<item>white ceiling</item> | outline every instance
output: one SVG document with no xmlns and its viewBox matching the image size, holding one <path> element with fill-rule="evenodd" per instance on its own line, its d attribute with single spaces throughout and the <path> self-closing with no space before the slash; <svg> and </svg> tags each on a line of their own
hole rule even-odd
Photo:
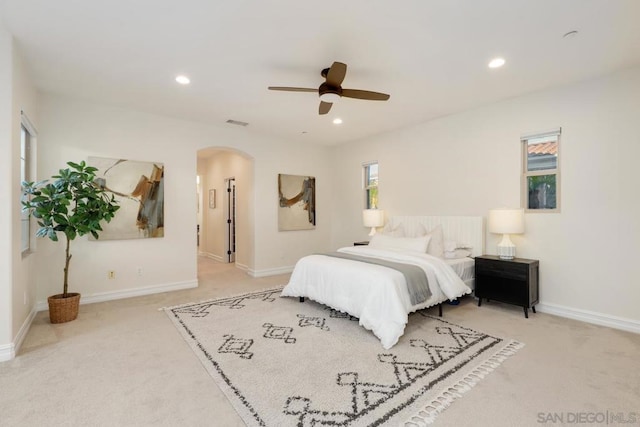
<svg viewBox="0 0 640 427">
<path fill-rule="evenodd" d="M 222 125 L 230 118 L 251 123 L 247 130 L 296 141 L 336 145 L 537 90 L 581 80 L 640 64 L 640 0 L 327 0 L 320 2 L 297 0 L 171 0 L 1 0 L 0 13 L 28 65 L 33 81 L 40 90 L 149 112 Z M 267 85 L 317 87 L 323 80 L 319 72 L 335 61 L 346 62 L 349 67 L 342 87 L 391 93 L 387 103 L 342 98 L 325 117 L 317 114 L 319 100 L 315 94 L 267 91 Z M 497 55 L 508 60 L 503 68 L 491 71 L 486 64 Z M 173 80 L 181 72 L 191 77 L 192 85 L 180 86 Z M 578 37 L 563 40 L 563 34 L 578 29 Z M 331 124 L 336 116 L 345 121 L 339 126 Z"/>
</svg>

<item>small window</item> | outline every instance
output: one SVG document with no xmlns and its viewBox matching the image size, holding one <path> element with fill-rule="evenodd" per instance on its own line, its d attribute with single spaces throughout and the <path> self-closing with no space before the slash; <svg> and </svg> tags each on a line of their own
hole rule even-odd
<svg viewBox="0 0 640 427">
<path fill-rule="evenodd" d="M 30 159 L 30 134 L 24 126 L 21 126 L 21 154 L 20 158 L 21 174 L 21 182 L 26 181 L 30 181 L 29 161 Z M 30 214 L 26 211 L 21 211 L 21 250 L 23 253 L 30 250 Z M 22 198 L 26 197 L 23 193 Z"/>
<path fill-rule="evenodd" d="M 36 136 L 36 131 L 26 115 L 22 112 L 21 124 L 20 176 L 21 183 L 25 181 L 34 181 L 35 174 L 33 172 L 34 166 L 32 154 Z M 28 254 L 32 249 L 31 244 L 32 240 L 31 219 L 28 211 L 22 211 L 22 205 L 20 202 L 21 216 L 21 251 L 23 255 Z M 21 193 L 21 202 L 26 195 Z"/>
<path fill-rule="evenodd" d="M 364 180 L 365 202 L 365 209 L 374 209 L 378 207 L 378 162 L 373 162 L 371 163 L 367 163 L 363 165 L 364 169 Z"/>
<path fill-rule="evenodd" d="M 523 158 L 522 193 L 522 204 L 526 210 L 538 212 L 543 211 L 558 212 L 560 207 L 559 157 L 560 129 L 552 131 L 530 135 L 521 138 Z"/>
</svg>

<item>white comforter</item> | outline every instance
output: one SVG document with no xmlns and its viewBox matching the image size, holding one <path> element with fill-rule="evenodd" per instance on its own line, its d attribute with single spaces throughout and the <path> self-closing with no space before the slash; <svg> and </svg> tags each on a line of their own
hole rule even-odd
<svg viewBox="0 0 640 427">
<path fill-rule="evenodd" d="M 322 255 L 310 255 L 298 260 L 289 282 L 282 291 L 281 296 L 306 297 L 359 318 L 360 325 L 372 331 L 381 341 L 384 348 L 388 349 L 395 345 L 403 334 L 409 312 L 438 304 L 448 299 L 451 300 L 472 292 L 445 261 L 439 258 L 423 253 L 377 249 L 364 246 L 339 248 L 339 251 L 356 255 L 381 258 L 385 260 L 414 264 L 419 266 L 426 272 L 432 296 L 425 302 L 415 306 L 411 304 L 404 275 L 397 270 L 377 265 Z"/>
</svg>

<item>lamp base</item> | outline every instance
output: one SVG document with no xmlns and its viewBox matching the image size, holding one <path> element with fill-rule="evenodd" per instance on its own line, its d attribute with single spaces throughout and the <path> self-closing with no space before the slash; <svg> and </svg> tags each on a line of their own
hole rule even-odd
<svg viewBox="0 0 640 427">
<path fill-rule="evenodd" d="M 503 253 L 502 254 L 500 249 L 498 249 L 498 255 L 500 259 L 511 260 L 515 258 L 515 253 L 512 254 L 511 252 Z M 515 252 L 514 250 L 513 252 Z"/>
<path fill-rule="evenodd" d="M 375 227 L 371 227 L 371 230 L 369 234 L 367 235 L 372 236 L 376 234 L 376 229 Z"/>
<path fill-rule="evenodd" d="M 504 259 L 510 260 L 515 258 L 516 252 L 516 246 L 512 243 L 508 234 L 504 234 L 501 242 L 497 245 L 497 250 L 499 258 Z"/>
</svg>

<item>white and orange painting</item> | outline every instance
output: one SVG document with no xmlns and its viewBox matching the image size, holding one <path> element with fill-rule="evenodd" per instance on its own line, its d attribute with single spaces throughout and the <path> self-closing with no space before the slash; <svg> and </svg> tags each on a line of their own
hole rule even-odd
<svg viewBox="0 0 640 427">
<path fill-rule="evenodd" d="M 103 230 L 100 234 L 100 240 L 135 239 L 164 237 L 164 167 L 162 163 L 95 157 L 89 157 L 88 164 L 97 168 L 96 177 L 99 184 L 114 194 L 119 203 L 120 208 L 111 222 L 102 224 Z"/>
<path fill-rule="evenodd" d="M 315 177 L 295 175 L 279 174 L 278 179 L 279 204 L 278 213 L 278 225 L 280 231 L 303 230 L 314 229 L 316 224 L 315 199 Z"/>
</svg>

